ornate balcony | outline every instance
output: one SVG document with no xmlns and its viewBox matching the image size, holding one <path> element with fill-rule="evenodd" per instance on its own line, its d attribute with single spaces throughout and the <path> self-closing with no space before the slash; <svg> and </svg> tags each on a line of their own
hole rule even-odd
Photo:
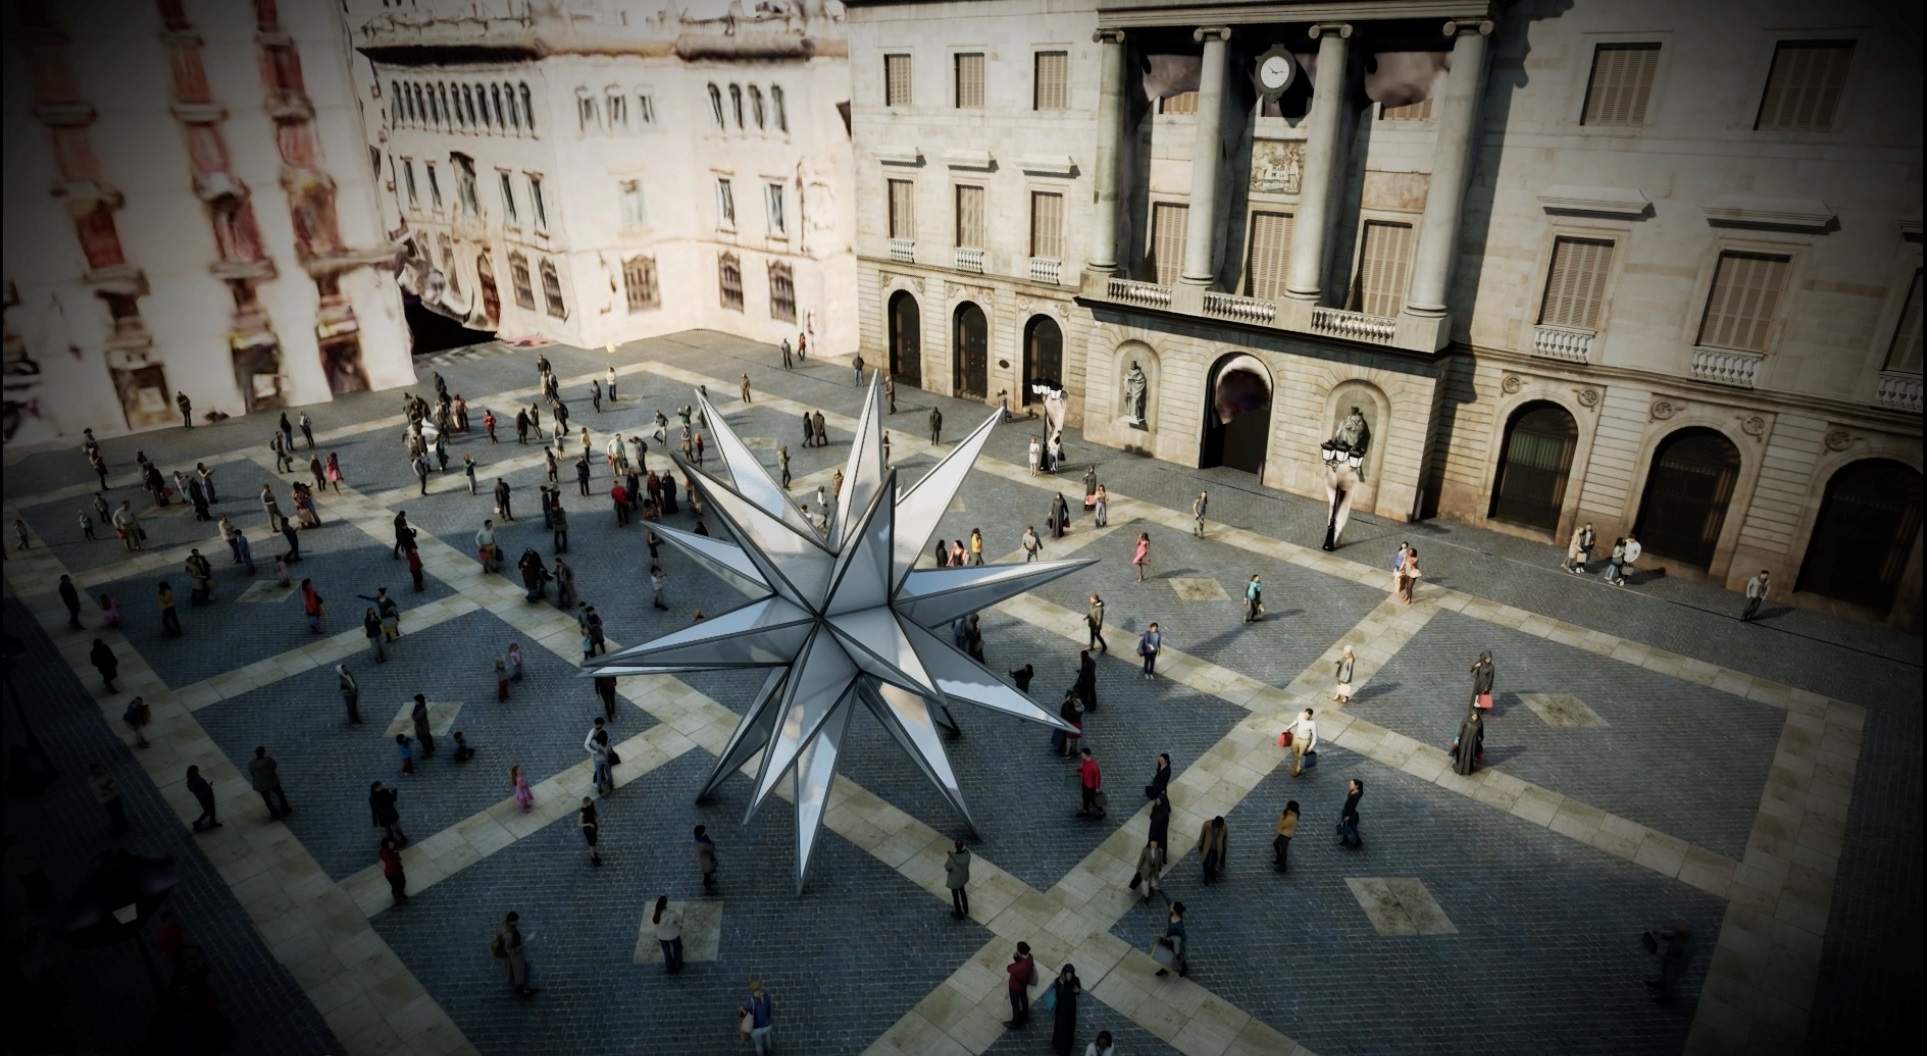
<svg viewBox="0 0 1927 1056">
<path fill-rule="evenodd" d="M 897 238 L 890 238 L 888 242 L 889 257 L 893 261 L 903 263 L 915 263 L 915 243 L 913 239 Z"/>
<path fill-rule="evenodd" d="M 1032 282 L 1054 285 L 1060 284 L 1062 263 L 1055 259 L 1031 257 L 1029 261 L 1029 275 Z"/>
<path fill-rule="evenodd" d="M 1534 328 L 1531 352 L 1535 355 L 1546 358 L 1582 364 L 1589 361 L 1590 349 L 1596 335 L 1594 331 L 1543 325 Z"/>
<path fill-rule="evenodd" d="M 1146 307 L 1169 308 L 1172 303 L 1173 293 L 1171 288 L 1156 284 L 1115 277 L 1110 277 L 1106 283 L 1106 294 L 1109 299 Z"/>
<path fill-rule="evenodd" d="M 1355 311 L 1319 306 L 1311 310 L 1311 331 L 1324 335 L 1375 344 L 1391 344 L 1397 333 L 1397 318 L 1372 315 Z"/>
<path fill-rule="evenodd" d="M 1694 377 L 1707 382 L 1749 389 L 1755 387 L 1760 364 L 1764 357 L 1757 353 L 1736 350 L 1696 348 L 1692 354 L 1691 370 Z"/>
<path fill-rule="evenodd" d="M 1277 312 L 1276 306 L 1272 301 L 1208 291 L 1203 294 L 1202 305 L 1206 315 L 1246 322 L 1269 324 L 1275 319 Z"/>
<path fill-rule="evenodd" d="M 1880 374 L 1877 391 L 1877 401 L 1881 406 L 1917 414 L 1922 412 L 1922 375 L 1918 373 L 1908 373 L 1892 371 L 1884 371 Z"/>
<path fill-rule="evenodd" d="M 980 248 L 959 247 L 954 248 L 954 266 L 956 270 L 979 274 L 983 274 L 985 270 L 985 251 Z"/>
</svg>

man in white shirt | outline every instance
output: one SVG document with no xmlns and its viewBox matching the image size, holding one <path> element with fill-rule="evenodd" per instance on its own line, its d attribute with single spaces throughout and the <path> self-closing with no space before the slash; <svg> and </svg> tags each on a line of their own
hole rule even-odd
<svg viewBox="0 0 1927 1056">
<path fill-rule="evenodd" d="M 1313 716 L 1313 709 L 1307 707 L 1289 729 L 1292 735 L 1291 748 L 1293 755 L 1292 777 L 1301 777 L 1305 767 L 1305 757 L 1314 752 L 1317 745 L 1317 732 Z M 1314 755 L 1313 766 L 1317 762 Z"/>
<path fill-rule="evenodd" d="M 1742 622 L 1749 622 L 1756 618 L 1770 591 L 1770 572 L 1762 568 L 1757 576 L 1750 578 L 1745 585 L 1746 604 L 1741 617 Z"/>
</svg>

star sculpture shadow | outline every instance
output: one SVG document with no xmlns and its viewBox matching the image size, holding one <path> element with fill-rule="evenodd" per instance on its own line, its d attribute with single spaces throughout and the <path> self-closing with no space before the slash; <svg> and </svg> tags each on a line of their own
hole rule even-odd
<svg viewBox="0 0 1927 1056">
<path fill-rule="evenodd" d="M 739 543 L 655 525 L 657 535 L 753 596 L 745 605 L 608 657 L 587 675 L 633 675 L 743 669 L 766 670 L 765 678 L 696 798 L 705 799 L 731 774 L 761 752 L 746 824 L 790 775 L 796 814 L 795 888 L 801 894 L 824 819 L 850 717 L 862 708 L 881 724 L 975 833 L 939 728 L 957 730 L 947 704 L 964 703 L 1067 731 L 1072 728 L 932 631 L 1093 563 L 1095 559 L 928 569 L 913 569 L 999 418 L 994 412 L 915 484 L 900 490 L 895 471 L 883 465 L 879 376 L 872 375 L 844 474 L 826 529 L 798 508 L 702 393 L 696 395 L 730 481 L 725 483 L 671 455 Z"/>
</svg>

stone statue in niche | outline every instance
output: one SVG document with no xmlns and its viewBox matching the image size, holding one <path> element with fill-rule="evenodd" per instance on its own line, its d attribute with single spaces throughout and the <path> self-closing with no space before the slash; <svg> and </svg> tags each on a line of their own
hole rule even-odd
<svg viewBox="0 0 1927 1056">
<path fill-rule="evenodd" d="M 1301 186 L 1305 144 L 1301 141 L 1259 140 L 1253 143 L 1251 167 L 1250 189 L 1255 192 L 1267 193 L 1298 194 Z"/>
<path fill-rule="evenodd" d="M 1146 404 L 1148 396 L 1148 378 L 1138 362 L 1134 360 L 1124 379 L 1124 416 L 1128 424 L 1135 428 L 1142 429 L 1148 428 L 1145 416 Z"/>
<path fill-rule="evenodd" d="M 1348 414 L 1339 424 L 1332 437 L 1333 444 L 1358 457 L 1362 460 L 1368 452 L 1371 436 L 1370 428 L 1360 408 L 1354 404 Z"/>
</svg>

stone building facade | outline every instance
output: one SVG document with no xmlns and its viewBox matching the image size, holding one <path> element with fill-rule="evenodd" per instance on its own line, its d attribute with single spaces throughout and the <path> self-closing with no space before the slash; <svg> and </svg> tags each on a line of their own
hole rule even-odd
<svg viewBox="0 0 1927 1056">
<path fill-rule="evenodd" d="M 5 438 L 16 445 L 78 436 L 83 427 L 105 435 L 180 423 L 175 396 L 186 393 L 197 416 L 266 410 L 414 380 L 400 298 L 389 277 L 396 248 L 385 239 L 347 77 L 348 57 L 336 17 L 326 5 L 278 4 L 273 0 L 131 0 L 70 6 L 28 0 L 7 6 L 6 28 L 13 59 L 5 68 Z"/>
<path fill-rule="evenodd" d="M 1039 381 L 1061 382 L 1087 439 L 1189 465 L 1237 467 L 1284 491 L 1324 497 L 1328 474 L 1319 445 L 1357 407 L 1373 436 L 1352 508 L 1396 520 L 1444 516 L 1557 542 L 1591 522 L 1605 547 L 1630 532 L 1646 545 L 1642 566 L 1738 586 L 1762 567 L 1773 571 L 1777 595 L 1917 627 L 1921 570 L 1921 94 L 1905 27 L 1880 3 L 1727 5 L 1390 0 L 1352 3 L 987 0 L 981 4 L 859 0 L 849 18 L 862 349 L 905 381 L 945 393 L 1021 399 Z M 1148 381 L 1141 420 L 1126 400 L 1134 365 Z"/>
<path fill-rule="evenodd" d="M 408 247 L 402 285 L 436 311 L 507 339 L 536 337 L 593 347 L 701 326 L 773 343 L 809 330 L 818 348 L 847 354 L 855 349 L 853 207 L 848 192 L 847 68 L 840 12 L 813 0 L 767 5 L 754 14 L 711 0 L 680 4 L 586 0 L 546 4 L 517 0 L 479 14 L 466 1 L 430 0 L 404 6 L 353 0 L 344 9 L 368 151 L 381 159 L 384 215 L 392 233 Z"/>
</svg>

